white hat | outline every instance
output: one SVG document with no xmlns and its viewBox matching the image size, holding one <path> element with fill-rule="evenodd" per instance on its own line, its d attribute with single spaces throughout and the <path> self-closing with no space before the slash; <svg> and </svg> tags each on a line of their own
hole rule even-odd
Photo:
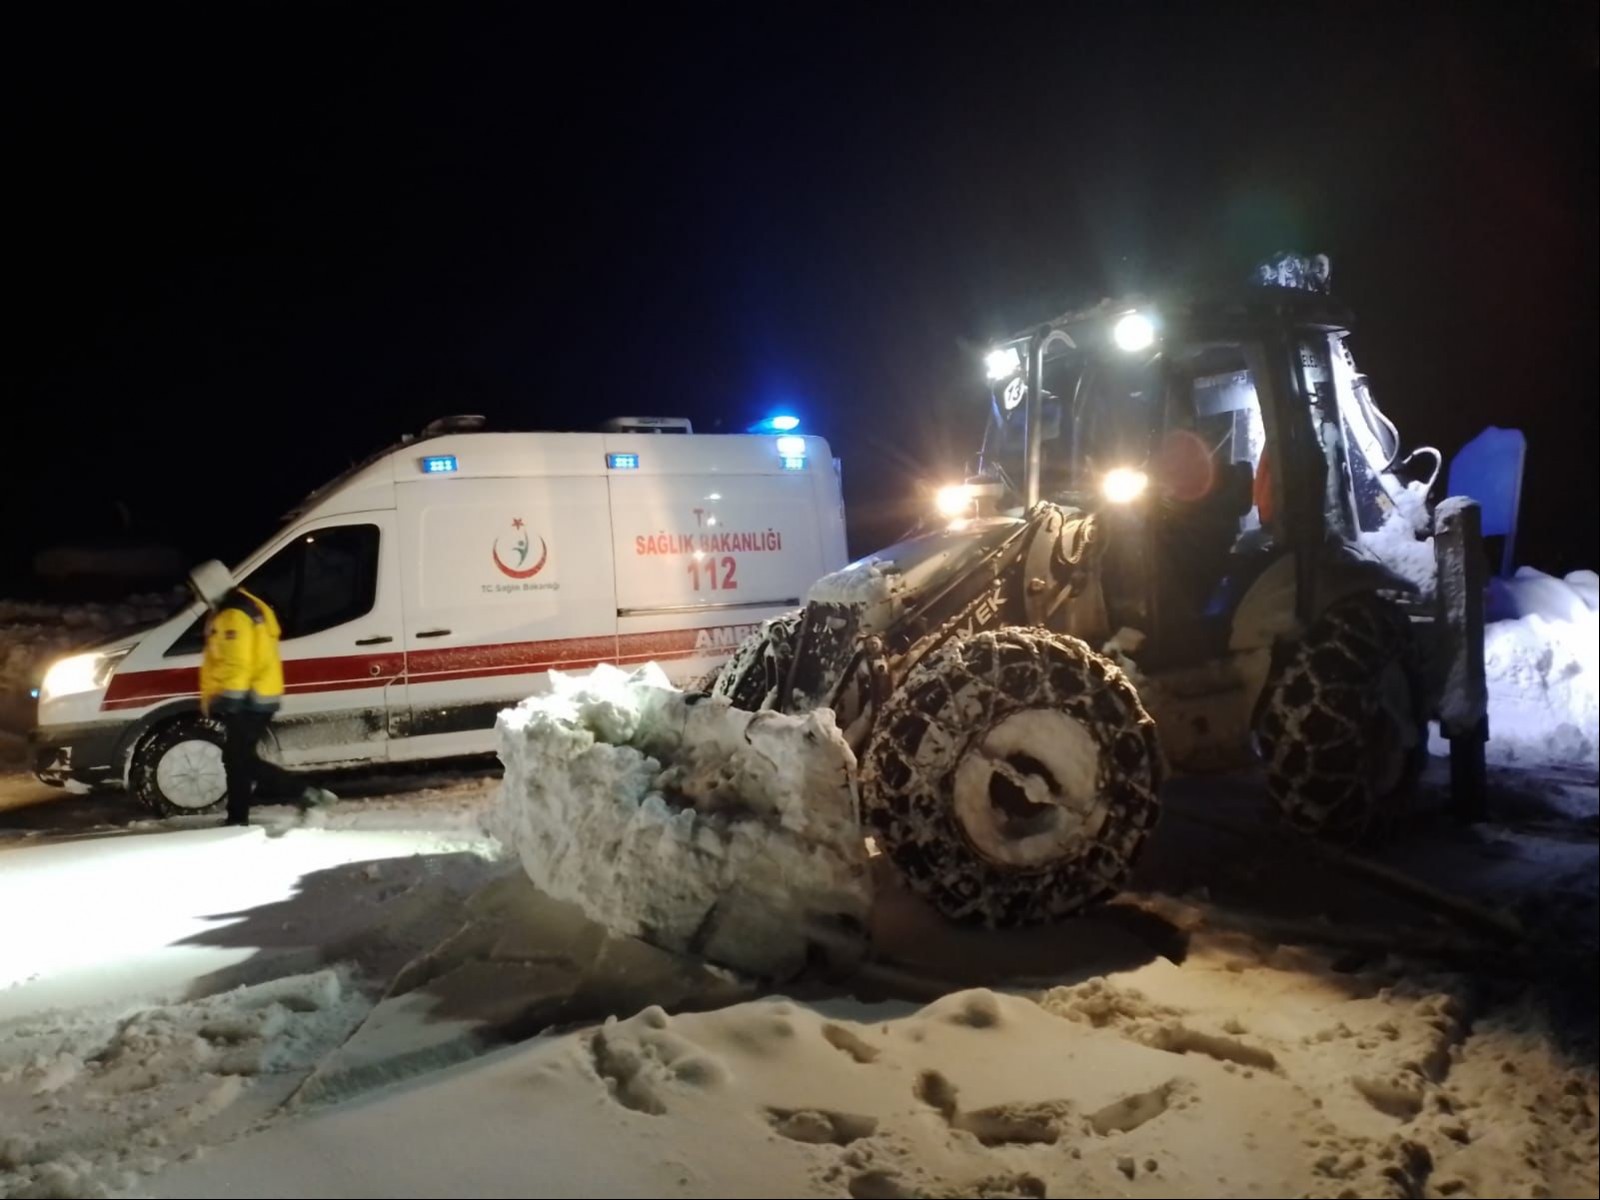
<svg viewBox="0 0 1600 1200">
<path fill-rule="evenodd" d="M 214 607 L 236 586 L 231 573 L 224 564 L 216 560 L 211 560 L 196 566 L 189 574 L 189 583 L 194 592 L 210 607 Z"/>
</svg>

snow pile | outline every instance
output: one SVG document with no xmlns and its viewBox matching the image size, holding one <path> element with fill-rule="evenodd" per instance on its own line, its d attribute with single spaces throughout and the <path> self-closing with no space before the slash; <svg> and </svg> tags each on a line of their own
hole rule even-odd
<svg viewBox="0 0 1600 1200">
<path fill-rule="evenodd" d="M 88 604 L 60 605 L 0 600 L 0 689 L 25 691 L 36 685 L 50 659 L 66 652 L 106 640 L 122 632 L 165 619 L 174 612 L 182 597 L 155 594 L 132 597 L 118 604 Z"/>
<path fill-rule="evenodd" d="M 241 1131 L 281 1103 L 317 1061 L 354 1029 L 370 1005 L 339 970 L 279 979 L 195 1001 L 98 1016 L 45 1012 L 0 1028 L 0 1197 L 101 1197 L 133 1186 L 136 1176 L 157 1170 L 197 1142 L 213 1142 Z"/>
<path fill-rule="evenodd" d="M 588 917 L 612 930 L 761 976 L 788 977 L 803 968 L 814 944 L 856 944 L 870 907 L 870 882 L 854 792 L 854 758 L 826 709 L 798 717 L 735 710 L 722 698 L 678 692 L 653 663 L 631 675 L 605 665 L 582 680 L 551 673 L 551 691 L 501 715 L 498 728 L 505 779 L 493 830 L 517 852 L 532 882 L 554 898 L 576 903 Z"/>
<path fill-rule="evenodd" d="M 19 762 L 26 756 L 25 734 L 34 721 L 35 707 L 30 694 L 52 660 L 74 650 L 105 641 L 121 632 L 167 618 L 182 601 L 178 596 L 142 595 L 117 604 L 90 604 L 60 605 L 0 600 L 0 762 Z"/>
<path fill-rule="evenodd" d="M 1433 538 L 1427 534 L 1432 520 L 1427 505 L 1427 488 L 1420 483 L 1414 482 L 1402 493 L 1378 530 L 1359 532 L 1358 543 L 1391 570 L 1414 585 L 1423 597 L 1433 597 L 1437 585 L 1437 569 Z"/>
<path fill-rule="evenodd" d="M 1496 580 L 1491 584 L 1485 650 L 1489 695 L 1490 759 L 1514 765 L 1581 764 L 1593 766 L 1600 761 L 1600 618 L 1596 610 L 1597 575 L 1592 571 L 1572 572 L 1563 580 L 1523 566 L 1511 580 Z"/>
<path fill-rule="evenodd" d="M 898 589 L 899 577 L 875 555 L 852 563 L 820 579 L 812 585 L 807 594 L 807 603 L 837 604 L 864 610 L 889 601 Z"/>
<path fill-rule="evenodd" d="M 1138 1196 L 1515 1196 L 1596 1194 L 1594 1070 L 1575 1069 L 1512 1011 L 1473 1012 L 1449 977 L 1404 984 L 1387 970 L 1338 974 L 1310 955 L 1203 943 L 1182 967 L 1163 961 L 1028 1000 L 982 989 L 953 993 L 920 1010 L 768 999 L 707 1013 L 671 1015 L 655 1006 L 600 1028 L 542 1040 L 370 1101 L 281 1127 L 152 1180 L 157 1196 L 575 1195 L 949 1197 Z"/>
</svg>

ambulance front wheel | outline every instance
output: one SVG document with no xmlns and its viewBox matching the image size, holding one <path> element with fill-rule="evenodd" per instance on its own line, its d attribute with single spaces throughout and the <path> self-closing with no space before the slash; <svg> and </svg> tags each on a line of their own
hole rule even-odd
<svg viewBox="0 0 1600 1200">
<path fill-rule="evenodd" d="M 158 816 L 190 815 L 218 810 L 227 796 L 227 780 L 223 754 L 224 731 L 218 723 L 197 716 L 183 718 L 153 730 L 136 748 L 131 759 L 128 780 L 129 791 L 138 802 Z"/>
</svg>

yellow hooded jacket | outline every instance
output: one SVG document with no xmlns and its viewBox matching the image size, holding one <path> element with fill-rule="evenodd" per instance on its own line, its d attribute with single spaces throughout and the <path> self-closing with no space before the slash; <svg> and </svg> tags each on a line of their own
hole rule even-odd
<svg viewBox="0 0 1600 1200">
<path fill-rule="evenodd" d="M 200 694 L 203 711 L 211 715 L 240 710 L 271 711 L 277 708 L 284 691 L 283 669 L 279 652 L 280 627 L 274 612 L 264 601 L 239 587 L 229 593 L 207 620 L 204 656 L 200 670 Z"/>
</svg>

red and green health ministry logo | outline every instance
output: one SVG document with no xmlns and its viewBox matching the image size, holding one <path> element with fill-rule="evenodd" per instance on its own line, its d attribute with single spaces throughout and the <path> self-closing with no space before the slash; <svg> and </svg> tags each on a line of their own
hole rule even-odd
<svg viewBox="0 0 1600 1200">
<path fill-rule="evenodd" d="M 497 537 L 493 543 L 492 556 L 494 564 L 502 574 L 512 579 L 521 580 L 529 579 L 538 574 L 546 564 L 548 553 L 547 545 L 542 537 L 538 538 L 540 549 L 538 559 L 528 566 L 532 542 L 521 517 L 512 520 L 511 524 L 515 539 L 509 544 L 506 556 L 502 557 Z"/>
</svg>

